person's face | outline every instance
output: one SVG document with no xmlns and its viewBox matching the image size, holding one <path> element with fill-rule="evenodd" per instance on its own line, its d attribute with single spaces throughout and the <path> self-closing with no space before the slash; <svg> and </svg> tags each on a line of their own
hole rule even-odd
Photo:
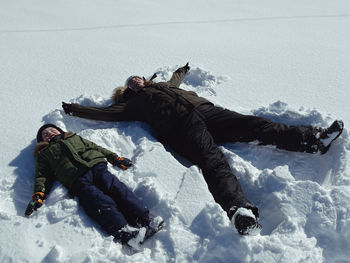
<svg viewBox="0 0 350 263">
<path fill-rule="evenodd" d="M 42 132 L 42 137 L 44 142 L 50 142 L 53 137 L 60 134 L 60 132 L 56 129 L 52 127 L 49 127 L 45 129 Z"/>
<path fill-rule="evenodd" d="M 128 87 L 134 91 L 137 92 L 145 86 L 144 81 L 145 80 L 139 77 L 135 77 L 131 79 L 128 84 Z"/>
</svg>

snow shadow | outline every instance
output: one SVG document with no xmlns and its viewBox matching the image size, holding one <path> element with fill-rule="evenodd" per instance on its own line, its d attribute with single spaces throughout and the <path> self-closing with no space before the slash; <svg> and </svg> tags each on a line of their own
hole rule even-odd
<svg viewBox="0 0 350 263">
<path fill-rule="evenodd" d="M 167 144 L 163 144 L 164 147 L 166 151 L 172 155 L 180 164 L 187 168 L 189 168 L 194 164 L 176 152 L 168 145 Z"/>
<path fill-rule="evenodd" d="M 338 177 L 343 173 L 345 168 L 343 164 L 343 160 L 346 154 L 344 150 L 344 144 L 345 142 L 343 138 L 340 138 L 333 143 L 331 148 L 325 155 L 289 152 L 285 150 L 276 149 L 268 146 L 244 145 L 240 143 L 232 144 L 224 144 L 224 147 L 228 150 L 240 156 L 241 158 L 250 163 L 259 170 L 268 169 L 274 169 L 279 166 L 287 165 L 291 173 L 296 180 L 308 181 L 307 180 L 316 182 L 321 185 L 326 184 L 337 184 Z"/>
<path fill-rule="evenodd" d="M 30 144 L 21 151 L 18 156 L 13 159 L 8 165 L 15 168 L 14 173 L 16 177 L 15 181 L 12 187 L 14 190 L 12 196 L 17 213 L 18 216 L 23 216 L 27 205 L 30 200 L 33 193 L 35 173 L 35 160 L 33 155 L 35 144 L 36 146 L 36 142 L 34 139 Z"/>
<path fill-rule="evenodd" d="M 147 206 L 151 214 L 158 215 L 162 217 L 164 221 L 164 225 L 163 229 L 156 234 L 152 239 L 147 240 L 143 247 L 148 248 L 152 250 L 156 241 L 160 241 L 163 247 L 167 252 L 167 256 L 170 258 L 176 258 L 175 246 L 176 246 L 174 241 L 169 234 L 171 232 L 172 224 L 171 222 L 174 215 L 178 214 L 177 208 L 173 206 L 172 201 L 167 198 L 161 197 L 159 192 L 153 182 L 149 178 L 155 175 L 148 173 L 137 185 L 136 189 L 134 191 L 135 195 Z M 140 174 L 138 173 L 138 178 Z"/>
<path fill-rule="evenodd" d="M 210 204 L 203 208 L 201 212 L 194 218 L 190 227 L 191 232 L 197 235 L 199 239 L 197 243 L 197 247 L 192 257 L 198 262 L 204 262 L 208 263 L 215 262 L 227 262 L 227 258 L 230 258 L 231 262 L 244 262 L 245 255 L 243 255 L 238 251 L 247 251 L 247 247 L 245 243 L 240 241 L 241 236 L 237 233 L 233 224 L 229 220 L 226 214 L 218 204 Z"/>
</svg>

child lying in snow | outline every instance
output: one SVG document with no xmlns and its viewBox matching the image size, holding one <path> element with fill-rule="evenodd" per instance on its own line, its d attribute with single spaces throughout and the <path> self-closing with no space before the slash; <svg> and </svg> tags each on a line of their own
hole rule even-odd
<svg viewBox="0 0 350 263">
<path fill-rule="evenodd" d="M 57 126 L 50 124 L 46 124 L 41 127 L 37 134 L 37 144 L 34 151 L 34 155 L 36 159 L 36 175 L 34 189 L 34 193 L 25 213 L 26 216 L 30 216 L 32 212 L 41 206 L 51 187 L 54 180 L 60 181 L 64 186 L 68 188 L 69 193 L 72 197 L 76 196 L 88 215 L 94 220 L 109 234 L 115 237 L 115 240 L 121 242 L 122 244 L 135 245 L 135 239 L 138 243 L 142 243 L 145 239 L 153 235 L 161 229 L 163 225 L 163 221 L 159 216 L 155 217 L 151 216 L 148 210 L 133 193 L 127 187 L 108 171 L 107 166 L 106 159 L 113 165 L 125 170 L 132 165 L 131 161 L 108 150 L 71 132 L 64 132 Z"/>
</svg>

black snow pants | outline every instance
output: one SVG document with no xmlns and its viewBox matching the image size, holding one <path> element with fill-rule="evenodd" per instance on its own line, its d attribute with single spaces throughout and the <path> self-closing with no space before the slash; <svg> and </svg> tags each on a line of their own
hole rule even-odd
<svg viewBox="0 0 350 263">
<path fill-rule="evenodd" d="M 315 152 L 314 146 L 317 141 L 315 134 L 314 128 L 310 126 L 289 126 L 284 124 L 272 122 L 265 118 L 241 114 L 209 104 L 205 104 L 200 106 L 185 118 L 181 120 L 177 127 L 169 134 L 162 136 L 162 141 L 166 143 L 178 153 L 200 167 L 209 189 L 217 203 L 221 205 L 231 219 L 236 208 L 243 207 L 252 209 L 254 214 L 258 217 L 258 210 L 248 199 L 244 193 L 239 182 L 233 173 L 223 153 L 216 144 L 221 142 L 246 142 L 257 141 L 263 145 L 269 144 L 274 145 L 278 148 L 292 151 L 311 152 Z"/>
<path fill-rule="evenodd" d="M 103 228 L 109 235 L 116 236 L 117 232 L 127 224 L 135 225 L 138 218 L 140 218 L 149 211 L 147 209 L 142 203 L 127 186 L 118 180 L 116 176 L 112 175 L 107 169 L 107 165 L 104 163 L 99 163 L 82 176 L 77 178 L 70 192 L 73 196 L 77 196 L 79 203 L 84 209 L 88 216 L 89 216 Z"/>
</svg>

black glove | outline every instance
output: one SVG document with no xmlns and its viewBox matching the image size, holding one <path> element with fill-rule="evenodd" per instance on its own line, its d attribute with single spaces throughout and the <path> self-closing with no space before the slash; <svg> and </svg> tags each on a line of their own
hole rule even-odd
<svg viewBox="0 0 350 263">
<path fill-rule="evenodd" d="M 43 205 L 44 193 L 40 192 L 37 192 L 33 194 L 32 199 L 29 203 L 27 207 L 25 212 L 25 216 L 29 216 L 35 211 Z"/>
<path fill-rule="evenodd" d="M 190 67 L 188 61 L 187 64 L 183 67 L 186 71 L 186 74 L 190 69 Z"/>
<path fill-rule="evenodd" d="M 71 115 L 72 111 L 72 104 L 68 104 L 64 102 L 62 102 L 62 107 L 64 111 L 66 114 Z"/>
<path fill-rule="evenodd" d="M 129 167 L 133 165 L 132 164 L 131 160 L 124 157 L 120 157 L 116 154 L 114 154 L 108 158 L 108 161 L 114 166 L 116 166 L 124 170 L 125 170 Z"/>
</svg>

